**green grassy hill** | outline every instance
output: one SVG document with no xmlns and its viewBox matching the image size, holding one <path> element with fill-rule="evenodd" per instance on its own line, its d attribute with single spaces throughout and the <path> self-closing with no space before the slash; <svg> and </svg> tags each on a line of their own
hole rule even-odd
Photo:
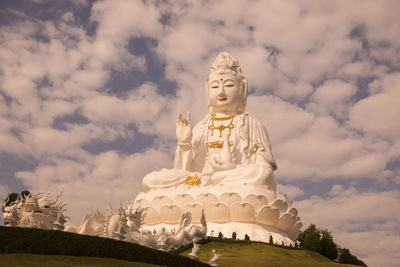
<svg viewBox="0 0 400 267">
<path fill-rule="evenodd" d="M 50 255 L 24 254 L 0 254 L 0 267 L 6 266 L 19 267 L 57 267 L 61 266 L 66 267 L 133 267 L 157 267 L 162 265 L 157 265 L 139 262 L 133 262 L 113 259 L 78 256 Z"/>
<path fill-rule="evenodd" d="M 108 258 L 127 261 L 147 263 L 165 266 L 200 266 L 207 266 L 207 265 L 173 253 L 169 253 L 156 250 L 135 244 L 112 239 L 77 234 L 53 230 L 46 230 L 30 228 L 0 226 L 0 253 L 15 253 L 30 254 L 53 255 L 78 256 L 87 257 Z M 68 258 L 64 258 L 64 262 L 59 262 L 61 267 Z M 5 265 L 8 266 L 16 266 L 14 265 Z M 9 256 L 8 259 L 13 260 Z M 3 266 L 1 262 L 0 266 Z"/>
<path fill-rule="evenodd" d="M 219 240 L 219 239 L 204 240 L 200 246 L 200 262 L 191 260 L 187 256 L 191 251 L 191 247 L 187 247 L 174 252 L 167 253 L 134 244 L 112 239 L 82 235 L 58 231 L 27 228 L 0 226 L 0 266 L 124 266 L 180 266 L 204 266 L 212 256 L 211 251 L 214 247 L 220 255 L 219 266 L 274 267 L 345 267 L 356 266 L 334 263 L 317 253 L 304 250 L 269 245 L 264 243 L 247 241 Z"/>
<path fill-rule="evenodd" d="M 340 267 L 355 267 L 355 265 L 339 264 L 331 261 L 318 253 L 305 250 L 277 246 L 273 246 L 260 242 L 221 240 L 213 239 L 212 241 L 204 244 L 200 244 L 200 249 L 199 260 L 206 263 L 213 257 L 211 251 L 214 247 L 220 255 L 219 266 L 222 267 L 235 266 L 258 267 Z M 191 252 L 191 248 L 188 248 L 179 253 L 182 255 L 186 256 Z"/>
</svg>

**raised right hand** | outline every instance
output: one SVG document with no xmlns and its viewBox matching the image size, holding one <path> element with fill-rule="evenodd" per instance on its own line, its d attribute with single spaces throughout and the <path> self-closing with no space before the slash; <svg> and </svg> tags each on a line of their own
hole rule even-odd
<svg viewBox="0 0 400 267">
<path fill-rule="evenodd" d="M 188 112 L 186 118 L 183 118 L 181 114 L 179 114 L 178 113 L 177 118 L 176 135 L 178 143 L 185 144 L 191 143 L 192 137 L 192 127 L 190 121 L 190 112 Z"/>
</svg>

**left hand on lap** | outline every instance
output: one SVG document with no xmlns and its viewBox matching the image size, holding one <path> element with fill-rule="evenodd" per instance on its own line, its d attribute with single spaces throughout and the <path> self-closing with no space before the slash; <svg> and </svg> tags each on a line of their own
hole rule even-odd
<svg viewBox="0 0 400 267">
<path fill-rule="evenodd" d="M 223 171 L 233 169 L 236 167 L 232 162 L 230 162 L 223 160 L 220 158 L 212 158 L 208 159 L 210 165 L 213 169 L 215 171 Z"/>
</svg>

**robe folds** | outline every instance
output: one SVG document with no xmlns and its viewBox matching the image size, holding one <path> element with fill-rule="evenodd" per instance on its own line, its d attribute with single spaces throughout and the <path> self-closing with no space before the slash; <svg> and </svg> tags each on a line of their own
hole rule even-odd
<svg viewBox="0 0 400 267">
<path fill-rule="evenodd" d="M 213 172 L 211 167 L 207 162 L 207 158 L 213 156 L 210 152 L 207 144 L 208 134 L 208 125 L 210 124 L 211 116 L 207 114 L 193 129 L 192 142 L 187 144 L 178 144 L 175 154 L 174 169 L 164 169 L 150 173 L 143 178 L 143 185 L 145 192 L 157 188 L 165 188 L 178 186 L 184 182 L 188 176 L 197 175 L 202 181 L 201 185 L 234 184 L 251 184 L 255 186 L 262 185 L 267 185 L 271 190 L 276 191 L 276 183 L 272 172 L 278 168 L 272 154 L 271 147 L 266 129 L 257 119 L 250 117 L 246 112 L 235 116 L 233 134 L 234 140 L 231 150 L 234 169 Z"/>
</svg>

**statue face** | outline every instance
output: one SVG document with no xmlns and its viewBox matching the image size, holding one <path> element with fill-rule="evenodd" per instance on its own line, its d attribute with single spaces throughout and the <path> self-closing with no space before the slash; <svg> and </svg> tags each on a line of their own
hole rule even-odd
<svg viewBox="0 0 400 267">
<path fill-rule="evenodd" d="M 215 73 L 210 75 L 208 82 L 208 96 L 209 106 L 212 107 L 214 113 L 225 113 L 223 112 L 235 113 L 238 111 L 238 107 L 242 101 L 241 90 L 241 81 L 236 75 L 231 73 L 219 74 Z"/>
</svg>

